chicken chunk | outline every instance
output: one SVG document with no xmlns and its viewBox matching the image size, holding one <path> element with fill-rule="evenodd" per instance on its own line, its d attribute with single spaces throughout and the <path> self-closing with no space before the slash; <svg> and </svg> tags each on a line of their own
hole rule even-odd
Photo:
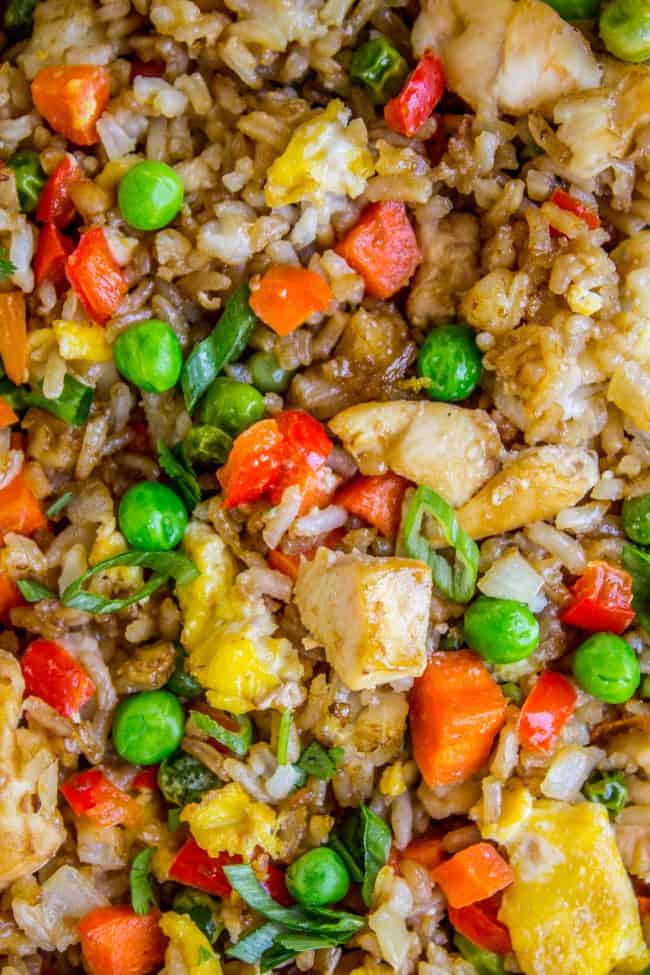
<svg viewBox="0 0 650 975">
<path fill-rule="evenodd" d="M 518 529 L 528 524 L 552 518 L 565 508 L 576 505 L 596 483 L 599 476 L 598 460 L 594 452 L 579 448 L 546 445 L 522 451 L 495 476 L 466 504 L 457 512 L 460 525 L 472 538 L 480 538 Z"/>
<path fill-rule="evenodd" d="M 345 685 L 352 690 L 371 688 L 404 678 L 420 676 L 426 666 L 426 644 L 432 588 L 431 572 L 424 563 L 402 558 L 378 558 L 357 554 L 347 554 L 320 548 L 312 562 L 302 560 L 295 587 L 295 598 L 304 624 L 316 640 L 324 645 L 328 661 Z"/>
<path fill-rule="evenodd" d="M 363 474 L 380 474 L 388 468 L 419 485 L 426 485 L 437 491 L 454 507 L 464 504 L 495 473 L 502 446 L 496 426 L 485 412 L 437 402 L 392 401 L 383 403 L 371 402 L 353 407 L 337 415 L 330 423 L 331 429 L 357 461 Z"/>
<path fill-rule="evenodd" d="M 436 209 L 440 208 L 439 198 L 426 207 L 421 208 L 418 215 L 418 230 L 424 259 L 418 270 L 407 300 L 408 317 L 414 325 L 422 326 L 430 322 L 443 322 L 456 314 L 463 294 L 476 282 L 479 272 L 480 232 L 478 219 L 471 213 L 454 213 L 436 220 Z"/>
<path fill-rule="evenodd" d="M 523 116 L 533 109 L 546 109 L 565 94 L 598 87 L 601 72 L 589 44 L 580 32 L 561 17 L 544 0 L 486 0 L 479 4 L 472 0 L 427 0 L 414 28 L 413 43 L 415 52 L 419 57 L 428 47 L 441 54 L 446 67 L 448 87 L 458 94 L 478 112 L 493 115 L 498 111 Z"/>
</svg>

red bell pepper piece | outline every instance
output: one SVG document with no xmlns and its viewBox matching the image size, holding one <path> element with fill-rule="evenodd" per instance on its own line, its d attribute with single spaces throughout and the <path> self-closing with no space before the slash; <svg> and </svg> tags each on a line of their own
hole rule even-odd
<svg viewBox="0 0 650 975">
<path fill-rule="evenodd" d="M 66 270 L 68 281 L 78 295 L 86 311 L 91 319 L 100 324 L 105 324 L 114 314 L 128 290 L 128 286 L 106 240 L 103 229 L 98 227 L 85 232 L 81 237 L 77 247 L 67 259 Z"/>
<path fill-rule="evenodd" d="M 103 826 L 125 825 L 136 826 L 142 821 L 142 810 L 135 800 L 112 783 L 100 768 L 92 768 L 72 776 L 59 788 L 76 816 L 88 818 Z"/>
<path fill-rule="evenodd" d="M 618 634 L 622 634 L 635 618 L 635 613 L 631 606 L 633 593 L 631 576 L 627 572 L 604 561 L 596 561 L 588 564 L 585 571 L 572 588 L 573 599 L 561 615 L 561 622 L 592 632 L 606 631 Z"/>
<path fill-rule="evenodd" d="M 40 502 L 34 495 L 26 483 L 23 471 L 20 471 L 9 483 L 6 487 L 0 489 L 0 535 L 4 535 L 10 532 L 14 532 L 25 535 L 31 535 L 36 531 L 47 526 L 47 518 L 44 513 Z"/>
<path fill-rule="evenodd" d="M 78 928 L 85 969 L 90 975 L 146 975 L 159 971 L 163 964 L 167 940 L 159 925 L 160 913 L 157 909 L 145 915 L 137 915 L 129 904 L 94 908 L 79 921 Z"/>
<path fill-rule="evenodd" d="M 333 445 L 322 424 L 308 413 L 300 410 L 287 410 L 276 415 L 275 420 L 290 449 L 313 470 L 317 470 L 324 464 L 332 450 Z"/>
<path fill-rule="evenodd" d="M 566 678 L 556 672 L 546 671 L 539 678 L 526 699 L 520 713 L 518 728 L 520 739 L 525 748 L 545 753 L 552 752 L 563 727 L 574 711 L 577 695 L 574 687 Z"/>
<path fill-rule="evenodd" d="M 266 875 L 260 881 L 262 886 L 273 900 L 285 907 L 291 906 L 294 902 L 286 887 L 285 873 L 285 869 L 273 863 L 269 863 L 266 869 Z"/>
<path fill-rule="evenodd" d="M 559 188 L 554 190 L 549 200 L 561 209 L 571 213 L 580 218 L 587 226 L 590 230 L 594 230 L 600 227 L 600 219 L 598 213 L 593 210 L 567 192 Z M 556 237 L 564 236 L 562 232 L 551 226 L 550 229 L 551 236 Z"/>
<path fill-rule="evenodd" d="M 61 714 L 67 717 L 76 717 L 83 706 L 92 696 L 96 689 L 94 683 L 77 661 L 59 644 L 46 640 L 36 640 L 31 643 L 22 658 L 21 665 L 27 693 L 39 697 Z"/>
<path fill-rule="evenodd" d="M 368 293 L 381 299 L 390 298 L 408 283 L 422 258 L 413 228 L 408 217 L 405 205 L 402 201 L 380 201 L 369 205 L 364 209 L 358 222 L 336 246 L 335 250 L 356 271 L 362 276 Z"/>
<path fill-rule="evenodd" d="M 84 175 L 81 169 L 72 155 L 66 154 L 50 175 L 40 195 L 35 214 L 37 220 L 42 223 L 51 224 L 59 228 L 65 228 L 74 218 L 76 212 L 75 207 L 70 197 L 69 190 L 72 184 L 83 179 Z"/>
<path fill-rule="evenodd" d="M 255 423 L 236 438 L 226 464 L 217 474 L 225 493 L 224 509 L 259 500 L 277 481 L 281 475 L 283 461 L 286 455 L 286 447 L 285 440 L 275 420 L 269 419 Z"/>
<path fill-rule="evenodd" d="M 152 791 L 156 790 L 157 786 L 158 765 L 154 765 L 141 768 L 133 780 L 132 787 L 137 790 L 148 791 Z"/>
<path fill-rule="evenodd" d="M 51 281 L 58 293 L 67 287 L 67 281 L 65 269 L 66 259 L 74 248 L 74 242 L 63 234 L 52 224 L 46 224 L 39 232 L 33 263 L 36 284 L 38 285 L 47 280 Z"/>
<path fill-rule="evenodd" d="M 39 69 L 31 85 L 32 98 L 38 111 L 53 129 L 75 144 L 81 146 L 95 145 L 99 140 L 96 124 L 110 97 L 111 78 L 108 69 L 102 66 L 82 65 L 55 65 Z"/>
<path fill-rule="evenodd" d="M 409 481 L 389 470 L 385 474 L 374 476 L 358 475 L 339 488 L 335 496 L 335 503 L 342 506 L 352 514 L 362 519 L 377 528 L 380 533 L 391 540 L 396 537 L 400 521 L 402 503 Z"/>
<path fill-rule="evenodd" d="M 131 63 L 130 76 L 131 83 L 137 76 L 148 77 L 162 77 L 166 69 L 166 65 L 164 61 L 150 60 L 152 61 L 143 61 L 136 59 Z"/>
<path fill-rule="evenodd" d="M 409 137 L 413 136 L 430 116 L 442 98 L 445 88 L 445 74 L 443 64 L 439 57 L 427 50 L 407 80 L 401 93 L 387 103 L 384 108 L 384 118 L 389 127 L 398 133 Z"/>
<path fill-rule="evenodd" d="M 449 907 L 448 912 L 449 919 L 454 928 L 476 945 L 495 954 L 504 955 L 512 951 L 512 945 L 508 929 L 497 918 L 501 898 L 498 894 L 490 898 L 462 908 Z"/>
<path fill-rule="evenodd" d="M 216 858 L 212 857 L 197 844 L 195 840 L 190 838 L 185 843 L 178 852 L 169 869 L 169 878 L 178 882 L 201 890 L 219 897 L 226 897 L 232 889 L 222 867 L 242 862 L 242 857 L 222 852 Z"/>
</svg>

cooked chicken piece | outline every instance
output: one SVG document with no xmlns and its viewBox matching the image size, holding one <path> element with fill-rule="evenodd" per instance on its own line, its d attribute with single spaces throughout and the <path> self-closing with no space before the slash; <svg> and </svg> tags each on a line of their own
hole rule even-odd
<svg viewBox="0 0 650 975">
<path fill-rule="evenodd" d="M 466 504 L 457 512 L 460 525 L 472 538 L 481 538 L 514 530 L 535 522 L 553 518 L 563 509 L 577 504 L 596 483 L 599 476 L 598 459 L 594 452 L 578 448 L 549 445 L 523 450 L 497 474 Z"/>
<path fill-rule="evenodd" d="M 363 474 L 380 474 L 388 468 L 419 485 L 426 485 L 437 491 L 454 507 L 464 504 L 497 471 L 497 462 L 502 446 L 496 426 L 485 412 L 437 402 L 396 401 L 383 403 L 369 402 L 346 410 L 330 421 L 331 429 L 357 461 Z"/>
<path fill-rule="evenodd" d="M 324 646 L 328 661 L 345 685 L 352 690 L 359 690 L 422 674 L 426 664 L 426 644 L 432 588 L 431 572 L 424 563 L 402 558 L 377 558 L 365 555 L 340 553 L 320 547 L 313 561 L 302 560 L 295 587 L 295 598 L 304 624 L 316 640 Z"/>
<path fill-rule="evenodd" d="M 445 64 L 448 88 L 457 93 L 478 112 L 493 115 L 498 111 L 521 116 L 534 109 L 546 109 L 565 94 L 598 87 L 601 72 L 589 44 L 580 32 L 561 17 L 544 0 L 482 0 L 427 0 L 416 22 L 413 33 L 413 48 L 419 57 L 427 47 L 440 53 Z"/>
<path fill-rule="evenodd" d="M 438 221 L 435 216 L 439 201 L 435 199 L 430 207 L 423 207 L 418 212 L 418 231 L 424 259 L 418 270 L 407 301 L 408 318 L 415 324 L 420 326 L 430 322 L 446 320 L 457 312 L 462 295 L 475 283 L 479 273 L 480 232 L 478 219 L 472 214 L 454 213 Z M 431 211 L 433 219 L 428 218 Z"/>
</svg>

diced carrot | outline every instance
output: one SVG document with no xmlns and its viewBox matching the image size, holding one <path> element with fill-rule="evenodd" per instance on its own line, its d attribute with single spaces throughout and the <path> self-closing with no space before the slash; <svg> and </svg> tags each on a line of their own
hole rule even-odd
<svg viewBox="0 0 650 975">
<path fill-rule="evenodd" d="M 110 97 L 110 73 L 105 67 L 90 65 L 57 65 L 43 68 L 37 73 L 31 85 L 32 97 L 37 110 L 55 131 L 63 135 L 73 143 L 80 146 L 94 145 L 99 139 L 96 124 Z"/>
<path fill-rule="evenodd" d="M 442 863 L 446 858 L 442 843 L 442 837 L 430 835 L 425 835 L 412 840 L 400 854 L 400 859 L 407 859 L 416 862 L 430 871 L 434 869 Z"/>
<path fill-rule="evenodd" d="M 410 280 L 422 258 L 413 228 L 408 218 L 405 204 L 400 201 L 383 201 L 369 204 L 362 213 L 358 222 L 336 246 L 335 251 L 346 260 L 349 265 L 363 277 L 368 294 L 386 300 L 402 289 Z"/>
<path fill-rule="evenodd" d="M 76 209 L 70 195 L 70 188 L 72 184 L 84 179 L 84 174 L 74 157 L 67 152 L 51 173 L 40 195 L 35 214 L 37 221 L 46 224 L 51 224 L 58 228 L 65 228 L 74 218 Z"/>
<path fill-rule="evenodd" d="M 160 968 L 163 962 L 167 941 L 159 926 L 160 911 L 153 911 L 143 916 L 137 915 L 129 905 L 94 908 L 79 921 L 78 929 L 85 966 L 90 975 L 146 975 Z"/>
<path fill-rule="evenodd" d="M 425 781 L 432 787 L 463 781 L 479 770 L 487 760 L 495 737 L 503 724 L 507 703 L 500 689 L 478 656 L 466 650 L 434 653 L 423 675 L 415 681 L 410 697 L 410 719 L 414 756 Z"/>
<path fill-rule="evenodd" d="M 449 919 L 454 928 L 479 947 L 496 954 L 504 955 L 512 951 L 512 945 L 509 932 L 506 926 L 498 920 L 498 912 L 501 896 L 498 894 L 488 899 L 462 908 L 449 908 L 448 913 Z"/>
<path fill-rule="evenodd" d="M 512 868 L 500 855 L 493 845 L 486 842 L 479 842 L 461 850 L 434 870 L 432 876 L 442 889 L 452 908 L 462 908 L 486 899 L 510 885 L 514 879 Z"/>
<path fill-rule="evenodd" d="M 335 497 L 335 503 L 377 528 L 380 533 L 390 539 L 395 538 L 400 523 L 402 502 L 409 482 L 390 470 L 381 475 L 373 476 L 358 475 L 339 488 Z"/>
<path fill-rule="evenodd" d="M 128 290 L 128 286 L 106 240 L 103 228 L 97 227 L 82 234 L 76 249 L 69 256 L 66 263 L 66 274 L 71 285 L 79 297 L 90 318 L 100 324 L 104 324 L 112 317 Z"/>
<path fill-rule="evenodd" d="M 301 325 L 314 313 L 324 311 L 329 305 L 333 297 L 331 289 L 328 284 L 319 274 L 303 268 L 289 265 L 273 265 L 262 277 L 257 288 L 251 292 L 250 305 L 256 315 L 279 335 L 287 335 Z"/>
<path fill-rule="evenodd" d="M 19 385 L 25 382 L 27 378 L 27 360 L 28 356 L 27 339 L 26 305 L 23 291 L 12 291 L 0 294 L 0 353 L 6 374 L 14 384 Z"/>
<path fill-rule="evenodd" d="M 36 284 L 41 284 L 44 280 L 49 280 L 58 292 L 64 290 L 68 284 L 65 271 L 66 259 L 74 248 L 74 242 L 63 234 L 52 224 L 47 224 L 40 229 L 33 261 L 33 267 Z"/>
<path fill-rule="evenodd" d="M 4 397 L 0 396 L 0 429 L 9 426 L 18 421 L 18 418 L 13 409 Z"/>
<path fill-rule="evenodd" d="M 15 581 L 6 573 L 0 573 L 0 622 L 9 623 L 9 611 L 18 606 L 23 605 L 25 601 Z"/>
<path fill-rule="evenodd" d="M 15 532 L 24 535 L 30 535 L 47 525 L 47 520 L 40 503 L 35 497 L 27 485 L 22 470 L 10 481 L 8 485 L 0 490 L 0 535 L 4 535 L 10 532 Z"/>
</svg>

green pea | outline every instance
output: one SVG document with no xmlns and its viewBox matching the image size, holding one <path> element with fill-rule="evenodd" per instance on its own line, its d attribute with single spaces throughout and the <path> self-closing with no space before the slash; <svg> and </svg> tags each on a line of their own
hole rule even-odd
<svg viewBox="0 0 650 975">
<path fill-rule="evenodd" d="M 198 759 L 191 755 L 179 750 L 164 760 L 158 771 L 158 785 L 164 797 L 168 802 L 182 806 L 199 801 L 205 792 L 218 787 L 221 783 L 220 779 Z"/>
<path fill-rule="evenodd" d="M 620 637 L 613 634 L 601 632 L 593 635 L 581 644 L 576 651 L 573 663 L 573 672 L 577 682 L 582 689 L 594 697 L 607 703 L 616 704 L 624 703 L 633 696 L 640 682 L 640 672 L 639 663 L 633 649 Z"/>
<path fill-rule="evenodd" d="M 365 86 L 375 104 L 383 104 L 399 92 L 409 70 L 409 65 L 392 43 L 384 35 L 372 39 L 358 48 L 353 54 L 350 64 L 350 78 L 353 82 Z"/>
<path fill-rule="evenodd" d="M 599 25 L 600 35 L 608 51 L 617 58 L 627 62 L 637 63 L 650 59 L 650 6 L 646 0 L 612 0 L 602 8 Z"/>
<path fill-rule="evenodd" d="M 582 790 L 583 794 L 588 801 L 601 803 L 611 813 L 618 814 L 627 802 L 628 791 L 624 776 L 621 771 L 594 774 L 585 785 Z"/>
<path fill-rule="evenodd" d="M 273 353 L 260 351 L 253 354 L 249 359 L 247 363 L 254 385 L 263 393 L 282 393 L 287 389 L 294 373 L 281 367 Z"/>
<path fill-rule="evenodd" d="M 113 718 L 112 734 L 114 746 L 120 757 L 133 764 L 148 765 L 161 762 L 177 749 L 183 736 L 184 726 L 184 715 L 182 707 L 177 697 L 166 690 L 155 690 L 142 692 L 126 698 L 118 705 Z"/>
<path fill-rule="evenodd" d="M 625 534 L 633 541 L 643 545 L 650 545 L 650 493 L 624 501 L 622 508 L 622 521 Z"/>
<path fill-rule="evenodd" d="M 200 891 L 186 888 L 180 891 L 173 900 L 173 910 L 178 913 L 187 914 L 211 944 L 215 944 L 224 927 L 219 918 L 219 904 L 207 894 Z"/>
<path fill-rule="evenodd" d="M 420 350 L 417 361 L 418 375 L 431 381 L 426 391 L 431 400 L 453 402 L 465 399 L 473 392 L 480 380 L 482 372 L 482 358 L 477 346 L 473 330 L 462 324 L 452 323 L 436 327 L 428 334 Z"/>
<path fill-rule="evenodd" d="M 182 353 L 179 341 L 172 328 L 167 323 L 154 319 L 133 325 L 119 336 L 113 345 L 113 355 L 116 368 L 124 378 L 146 392 L 161 393 L 174 387 L 179 379 L 183 363 Z"/>
<path fill-rule="evenodd" d="M 186 668 L 186 664 L 187 654 L 183 647 L 177 643 L 175 650 L 175 665 L 174 670 L 166 685 L 167 689 L 176 695 L 182 698 L 193 699 L 199 696 L 203 693 L 203 688 L 199 681 L 188 672 Z"/>
<path fill-rule="evenodd" d="M 159 230 L 174 220 L 183 205 L 184 193 L 183 184 L 174 169 L 162 162 L 148 160 L 135 165 L 125 174 L 120 183 L 118 191 L 118 204 L 125 221 L 132 228 L 145 231 Z"/>
<path fill-rule="evenodd" d="M 182 540 L 188 520 L 186 508 L 180 498 L 169 488 L 157 482 L 142 482 L 135 485 L 124 494 L 120 503 L 118 514 L 120 529 L 130 546 L 139 550 L 152 551 L 168 551 L 175 548 Z"/>
<path fill-rule="evenodd" d="M 319 907 L 338 902 L 347 894 L 350 884 L 350 877 L 342 859 L 334 850 L 326 847 L 311 849 L 291 864 L 286 873 L 286 886 L 292 897 L 300 904 L 310 907 Z"/>
<path fill-rule="evenodd" d="M 28 150 L 17 153 L 8 160 L 6 165 L 14 171 L 17 190 L 20 206 L 23 211 L 30 212 L 36 208 L 41 192 L 46 182 L 47 178 L 41 166 L 38 153 Z"/>
<path fill-rule="evenodd" d="M 539 623 L 526 604 L 514 600 L 490 598 L 481 594 L 466 610 L 464 620 L 464 631 L 467 645 L 493 664 L 505 664 L 512 663 L 525 659 L 536 649 L 539 643 Z"/>
<path fill-rule="evenodd" d="M 565 20 L 572 21 L 594 19 L 598 17 L 601 5 L 601 0 L 545 0 L 545 2 L 557 11 Z"/>
<path fill-rule="evenodd" d="M 222 376 L 216 379 L 207 390 L 199 409 L 199 418 L 202 423 L 219 428 L 233 438 L 254 423 L 262 419 L 265 413 L 264 397 L 254 386 Z"/>
</svg>

